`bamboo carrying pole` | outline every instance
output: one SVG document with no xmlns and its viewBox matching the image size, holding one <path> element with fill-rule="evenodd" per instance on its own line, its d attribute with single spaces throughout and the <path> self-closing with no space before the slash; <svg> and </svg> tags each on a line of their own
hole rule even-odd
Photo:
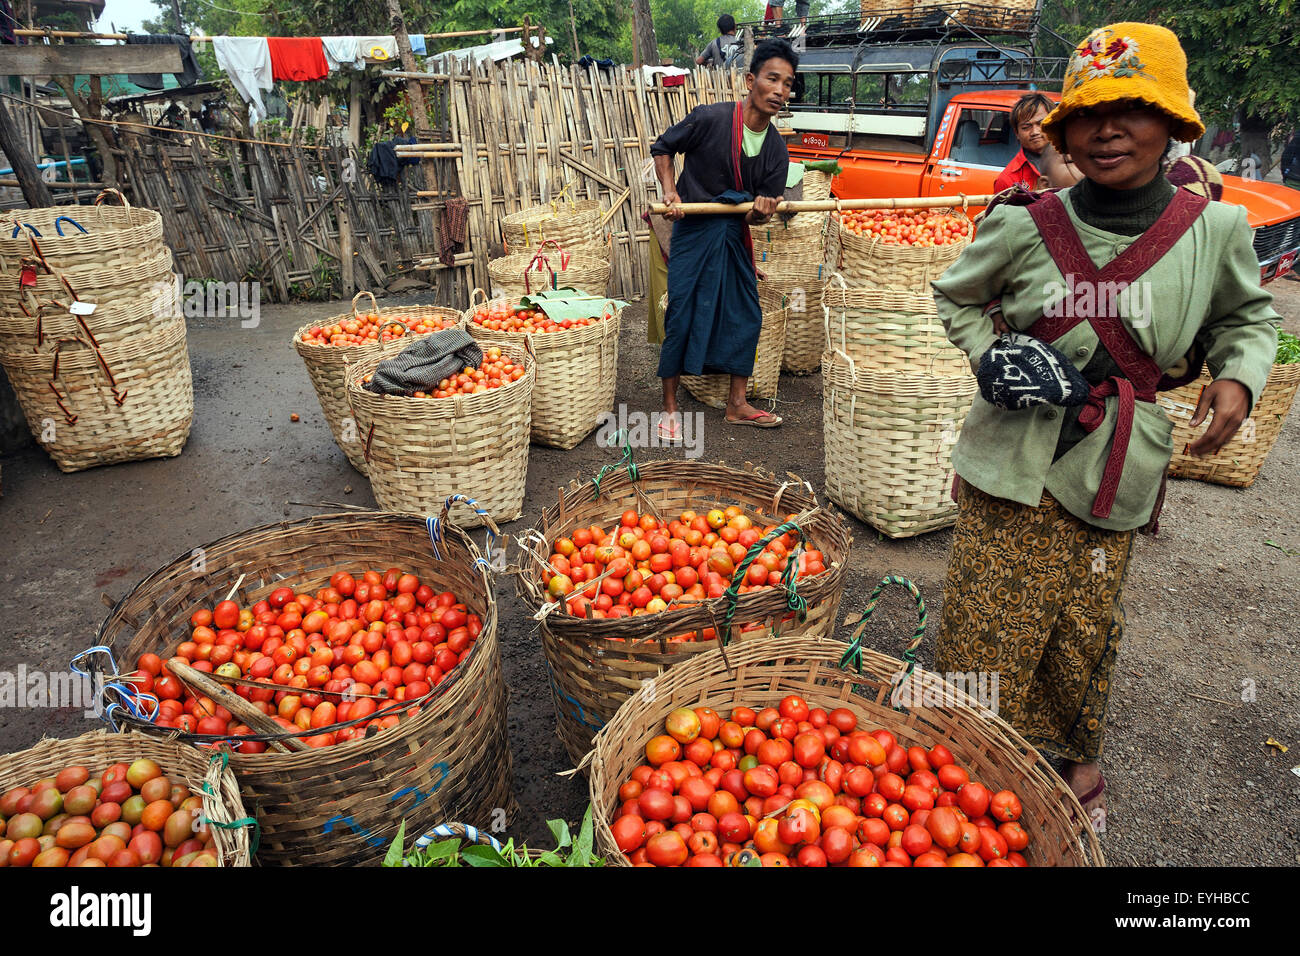
<svg viewBox="0 0 1300 956">
<path fill-rule="evenodd" d="M 784 201 L 778 204 L 776 211 L 792 213 L 826 211 L 907 208 L 934 208 L 987 205 L 994 197 L 990 195 L 961 196 L 954 197 L 897 198 L 793 201 Z M 707 202 L 709 203 L 680 203 L 673 206 L 688 215 L 711 214 L 741 214 L 749 212 L 753 207 L 753 203 L 728 204 Z M 664 215 L 670 207 L 661 203 L 655 203 L 650 205 L 652 213 Z"/>
</svg>

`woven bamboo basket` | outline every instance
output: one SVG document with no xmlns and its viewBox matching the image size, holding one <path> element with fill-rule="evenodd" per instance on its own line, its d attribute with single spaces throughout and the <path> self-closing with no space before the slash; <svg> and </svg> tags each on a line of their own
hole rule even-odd
<svg viewBox="0 0 1300 956">
<path fill-rule="evenodd" d="M 872 18 L 886 18 L 911 13 L 913 6 L 913 0 L 860 0 L 860 14 L 864 20 Z M 917 0 L 917 6 L 921 6 L 921 0 Z"/>
<path fill-rule="evenodd" d="M 615 842 L 609 825 L 619 811 L 618 789 L 637 765 L 644 763 L 646 742 L 662 731 L 666 716 L 679 707 L 708 707 L 726 716 L 738 705 L 753 708 L 775 707 L 785 696 L 793 694 L 826 711 L 845 707 L 854 713 L 863 729 L 882 727 L 897 736 L 901 747 L 947 745 L 958 763 L 991 789 L 1013 788 L 1022 802 L 1021 822 L 1032 838 L 1024 854 L 1030 866 L 1105 866 L 1100 844 L 1075 796 L 1042 756 L 1007 723 L 934 673 L 913 669 L 904 684 L 913 700 L 938 706 L 915 706 L 903 711 L 892 708 L 893 681 L 907 668 L 903 662 L 870 649 L 861 650 L 862 671 L 841 669 L 840 662 L 849 645 L 833 640 L 817 640 L 801 636 L 755 641 L 698 656 L 654 679 L 646 693 L 625 704 L 595 738 L 590 777 L 590 792 L 598 849 L 611 865 L 630 865 Z"/>
<path fill-rule="evenodd" d="M 448 496 L 458 493 L 474 498 L 492 519 L 503 522 L 520 517 L 525 494 L 532 398 L 538 371 L 533 349 L 502 343 L 502 352 L 528 369 L 524 378 L 484 393 L 436 399 L 374 394 L 360 386 L 362 377 L 373 372 L 383 357 L 371 358 L 348 369 L 348 397 L 369 471 L 372 489 L 379 507 L 387 511 L 429 514 Z"/>
<path fill-rule="evenodd" d="M 238 581 L 232 599 L 247 607 L 283 585 L 310 592 L 326 586 L 333 573 L 400 566 L 437 591 L 452 590 L 484 624 L 470 654 L 393 728 L 332 746 L 291 753 L 231 754 L 230 761 L 245 803 L 262 828 L 258 861 L 269 866 L 375 864 L 405 818 L 408 832 L 420 832 L 448 818 L 489 827 L 497 809 L 513 812 L 511 762 L 507 741 L 505 692 L 498 649 L 497 610 L 486 562 L 468 535 L 447 522 L 445 506 L 436 526 L 440 536 L 436 557 L 426 519 L 412 515 L 365 513 L 321 515 L 244 530 L 203 547 L 206 571 L 195 573 L 190 551 L 143 581 L 118 603 L 101 627 L 95 643 L 109 646 L 117 660 L 134 662 L 141 653 L 154 652 L 166 659 L 190 631 L 188 619 L 194 607 L 214 607 Z M 131 727 L 153 733 L 176 734 L 133 721 Z M 216 740 L 187 734 L 186 741 Z"/>
<path fill-rule="evenodd" d="M 61 206 L 16 210 L 0 219 L 0 273 L 17 275 L 25 258 L 42 255 L 47 266 L 56 270 L 66 268 L 81 270 L 97 269 L 112 274 L 134 269 L 141 260 L 149 260 L 167 250 L 163 237 L 161 216 L 156 211 L 131 206 L 118 191 L 109 189 L 101 193 L 92 207 Z M 102 205 L 108 196 L 113 196 L 122 204 L 117 206 Z M 81 232 L 69 219 L 69 212 L 76 212 L 75 222 L 87 231 Z"/>
<path fill-rule="evenodd" d="M 488 267 L 494 295 L 501 297 L 519 297 L 547 289 L 570 288 L 588 293 L 604 295 L 607 291 L 611 268 L 609 259 L 586 254 L 571 255 L 551 239 L 540 245 L 534 254 L 509 255 L 490 261 Z M 555 247 L 554 254 L 543 254 L 547 245 Z"/>
<path fill-rule="evenodd" d="M 35 314 L 40 302 L 70 302 L 74 300 L 96 304 L 95 315 L 109 308 L 129 309 L 140 308 L 149 315 L 164 311 L 170 314 L 175 312 L 176 288 L 172 268 L 172 252 L 165 247 L 146 259 L 124 249 L 122 266 L 107 271 L 99 266 L 57 268 L 52 273 L 37 267 L 34 284 L 19 288 L 17 274 L 0 271 L 0 285 L 13 292 L 0 297 L 0 320 L 23 319 Z"/>
<path fill-rule="evenodd" d="M 826 494 L 835 502 L 891 538 L 909 537 L 953 524 L 958 511 L 950 493 L 954 473 L 950 457 L 978 386 L 973 376 L 908 374 L 863 368 L 841 352 L 828 352 L 823 361 L 823 414 Z"/>
<path fill-rule="evenodd" d="M 916 374 L 970 376 L 969 358 L 948 340 L 932 294 L 848 288 L 839 274 L 828 279 L 823 296 L 824 318 L 823 340 L 828 348 L 842 352 L 860 366 L 874 371 Z"/>
<path fill-rule="evenodd" d="M 819 170 L 806 169 L 802 180 L 803 188 L 803 200 L 808 201 L 824 200 L 830 198 L 832 182 L 832 177 L 828 174 Z"/>
<path fill-rule="evenodd" d="M 747 392 L 748 397 L 771 398 L 777 397 L 789 310 L 786 295 L 763 280 L 758 280 L 762 325 L 756 348 L 753 371 L 748 381 Z M 716 408 L 725 408 L 730 390 L 730 376 L 725 374 L 708 374 L 703 376 L 681 375 L 681 383 L 697 400 Z"/>
<path fill-rule="evenodd" d="M 184 320 L 170 320 L 155 327 L 148 336 L 127 337 L 113 344 L 99 343 L 93 331 L 93 314 L 77 325 L 75 336 L 46 337 L 35 351 L 36 338 L 6 340 L 0 347 L 0 359 L 34 436 L 63 472 L 73 472 L 93 467 L 143 459 L 179 455 L 188 437 L 195 407 Z"/>
<path fill-rule="evenodd" d="M 1174 450 L 1168 473 L 1174 477 L 1190 478 L 1235 487 L 1248 487 L 1252 485 L 1280 432 L 1300 384 L 1300 363 L 1274 365 L 1252 413 L 1233 438 L 1214 455 L 1201 458 L 1189 454 L 1189 446 L 1206 432 L 1213 416 L 1196 428 L 1191 428 L 1190 423 L 1204 387 L 1212 383 L 1212 378 L 1204 373 L 1198 380 L 1182 387 L 1158 394 L 1157 398 L 1174 424 L 1172 439 Z"/>
<path fill-rule="evenodd" d="M 787 220 L 779 214 L 765 224 L 749 226 L 757 255 L 761 251 L 769 251 L 775 258 L 791 243 L 815 243 L 819 249 L 824 248 L 825 235 L 830 219 L 829 212 L 805 212 L 796 214 Z"/>
<path fill-rule="evenodd" d="M 369 359 L 390 357 L 408 346 L 413 337 L 405 334 L 387 342 L 377 342 L 356 346 L 330 346 L 307 342 L 304 337 L 312 329 L 325 325 L 331 325 L 358 315 L 357 303 L 364 296 L 370 297 L 372 305 L 371 313 L 396 323 L 405 318 L 430 318 L 442 320 L 445 328 L 457 324 L 461 317 L 460 312 L 450 308 L 431 306 L 392 307 L 380 309 L 371 292 L 360 292 L 353 299 L 351 312 L 304 325 L 294 335 L 293 344 L 305 364 L 326 420 L 337 444 L 352 465 L 363 474 L 369 474 L 364 452 L 364 436 L 359 434 L 348 403 L 346 381 L 348 367 Z"/>
<path fill-rule="evenodd" d="M 600 203 L 595 200 L 574 201 L 563 199 L 527 208 L 504 217 L 501 221 L 502 232 L 507 251 L 535 249 L 542 242 L 552 240 L 574 254 L 583 254 L 609 260 L 610 248 L 605 238 L 601 220 Z"/>
<path fill-rule="evenodd" d="M 708 629 L 728 632 L 733 643 L 765 634 L 824 636 L 832 633 L 846 571 L 850 539 L 844 520 L 819 505 L 806 482 L 778 480 L 746 465 L 746 471 L 692 460 L 666 459 L 635 467 L 635 479 L 624 468 L 595 481 L 561 490 L 558 506 L 545 510 L 530 537 L 544 549 L 576 528 L 617 522 L 624 511 L 631 507 L 669 519 L 688 509 L 700 511 L 737 505 L 760 525 L 777 522 L 791 512 L 803 515 L 798 522 L 811 547 L 823 551 L 827 572 L 800 582 L 797 591 L 808 603 L 804 621 L 789 618 L 786 592 L 773 588 L 739 595 L 729 630 L 725 625 L 728 600 L 724 597 L 659 614 L 613 619 L 589 619 L 573 616 L 551 602 L 541 578 L 548 556 L 527 552 L 518 575 L 519 595 L 539 621 L 557 715 L 558 735 L 576 766 L 589 751 L 593 734 L 647 681 L 668 668 L 719 646 L 717 640 L 673 641 L 688 633 L 706 634 Z"/>
<path fill-rule="evenodd" d="M 755 263 L 763 273 L 771 275 L 794 270 L 820 268 L 827 260 L 827 229 L 823 228 L 828 219 L 824 219 L 819 225 L 811 228 L 802 224 L 792 230 L 786 230 L 778 224 L 771 224 L 761 227 L 765 232 L 753 234 L 753 248 Z"/>
<path fill-rule="evenodd" d="M 763 284 L 784 296 L 788 309 L 784 347 L 781 362 L 781 371 L 799 375 L 819 372 L 826 341 L 822 299 L 825 282 L 830 270 L 824 266 L 801 266 L 768 271 Z"/>
<path fill-rule="evenodd" d="M 837 227 L 839 251 L 838 270 L 853 288 L 888 289 L 930 295 L 930 282 L 940 277 L 959 257 L 969 243 L 973 234 L 973 224 L 962 213 L 954 213 L 966 222 L 966 240 L 939 246 L 921 247 L 885 242 L 879 239 L 865 239 L 848 230 L 840 222 Z"/>
<path fill-rule="evenodd" d="M 609 312 L 607 304 L 604 318 L 597 324 L 531 336 L 537 367 L 532 399 L 530 435 L 533 442 L 567 450 L 580 444 L 599 424 L 605 414 L 613 408 L 618 372 L 618 343 L 623 307 Z M 467 330 L 481 343 L 508 344 L 522 349 L 529 336 L 525 333 L 485 329 L 470 318 L 479 307 L 473 303 L 483 290 L 475 289 L 471 296 L 471 307 L 465 314 Z M 516 295 L 484 303 L 489 306 L 518 304 Z"/>
<path fill-rule="evenodd" d="M 30 749 L 0 757 L 0 793 L 19 786 L 29 786 L 70 766 L 85 766 L 95 778 L 115 762 L 129 763 L 145 758 L 154 760 L 175 783 L 182 783 L 202 799 L 203 816 L 216 825 L 210 826 L 211 842 L 217 852 L 218 865 L 225 867 L 250 867 L 250 825 L 231 825 L 247 819 L 234 773 L 214 755 L 209 756 L 183 744 L 138 733 L 111 734 L 104 731 L 94 731 L 67 739 L 44 739 Z"/>
</svg>

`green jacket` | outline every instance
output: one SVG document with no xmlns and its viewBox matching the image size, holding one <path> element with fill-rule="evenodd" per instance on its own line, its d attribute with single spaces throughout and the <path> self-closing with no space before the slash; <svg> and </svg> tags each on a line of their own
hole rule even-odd
<svg viewBox="0 0 1300 956">
<path fill-rule="evenodd" d="M 1137 281 L 1132 299 L 1119 298 L 1119 311 L 1137 341 L 1163 370 L 1173 368 L 1198 339 L 1205 348 L 1211 375 L 1239 381 L 1249 390 L 1252 405 L 1262 390 L 1276 356 L 1277 338 L 1271 292 L 1263 291 L 1244 209 L 1212 201 L 1176 245 Z M 1114 434 L 1118 398 L 1110 397 L 1103 424 L 1053 463 L 1062 422 L 1061 410 L 1050 405 L 1010 412 L 991 405 L 977 394 L 953 454 L 954 469 L 963 479 L 992 495 L 1036 507 L 1045 489 L 1076 517 L 1107 530 L 1131 530 L 1147 523 L 1172 453 L 1172 424 L 1158 404 L 1138 401 L 1122 477 L 1109 518 L 1090 515 Z M 953 343 L 970 356 L 972 371 L 996 336 L 982 308 L 998 296 L 1007 325 L 1023 332 L 1065 294 L 1063 276 L 1050 257 L 1025 206 L 1000 206 L 991 212 L 960 259 L 933 285 L 939 314 Z M 1061 197 L 1094 264 L 1101 269 L 1137 239 L 1086 226 L 1076 215 L 1070 200 Z M 1100 342 L 1086 319 L 1053 343 L 1082 370 Z M 1149 302 L 1148 318 L 1132 321 Z"/>
</svg>

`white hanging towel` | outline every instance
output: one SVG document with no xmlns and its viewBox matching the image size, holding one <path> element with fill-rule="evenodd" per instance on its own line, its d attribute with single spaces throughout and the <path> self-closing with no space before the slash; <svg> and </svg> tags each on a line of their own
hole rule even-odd
<svg viewBox="0 0 1300 956">
<path fill-rule="evenodd" d="M 247 37 L 213 36 L 213 50 L 218 64 L 230 77 L 232 83 L 243 100 L 248 103 L 250 124 L 254 125 L 267 116 L 267 109 L 262 100 L 261 91 L 273 89 L 272 68 L 268 43 L 265 37 Z"/>
<path fill-rule="evenodd" d="M 359 55 L 367 59 L 381 62 L 398 59 L 398 49 L 396 41 L 393 36 L 374 35 L 376 36 L 360 36 L 356 37 Z"/>
<path fill-rule="evenodd" d="M 365 62 L 360 51 L 358 38 L 354 36 L 333 36 L 321 38 L 329 70 L 333 72 L 343 69 L 362 70 L 365 66 Z"/>
</svg>

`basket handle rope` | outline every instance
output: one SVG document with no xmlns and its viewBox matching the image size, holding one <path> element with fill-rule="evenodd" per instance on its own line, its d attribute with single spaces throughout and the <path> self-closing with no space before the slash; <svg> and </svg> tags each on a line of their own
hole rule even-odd
<svg viewBox="0 0 1300 956">
<path fill-rule="evenodd" d="M 352 312 L 354 317 L 360 319 L 360 314 L 357 308 L 358 301 L 364 296 L 369 296 L 374 312 L 377 317 L 380 310 L 375 297 L 371 291 L 363 290 L 355 294 L 352 300 Z"/>
<path fill-rule="evenodd" d="M 909 579 L 894 575 L 887 575 L 873 590 L 838 665 L 845 670 L 852 665 L 860 675 L 862 668 L 862 640 L 866 629 L 877 607 L 886 586 L 896 584 L 906 589 L 914 601 L 918 616 L 918 622 L 912 639 L 902 655 L 902 659 L 907 665 L 906 671 L 899 676 L 895 690 L 912 674 L 916 666 L 916 653 L 924 638 L 928 620 L 924 601 L 917 586 Z M 895 703 L 895 709 L 900 709 Z"/>
<path fill-rule="evenodd" d="M 480 295 L 484 298 L 482 304 L 486 305 L 490 300 L 487 292 L 483 289 L 479 287 L 475 287 L 471 293 L 469 303 L 469 309 L 474 309 L 476 305 L 475 298 L 476 295 Z"/>
<path fill-rule="evenodd" d="M 844 346 L 848 286 L 846 281 L 841 273 L 837 271 L 828 278 L 825 283 L 825 288 L 828 292 L 837 279 L 843 292 L 843 306 L 840 311 L 840 330 L 841 346 Z M 827 342 L 832 341 L 831 334 L 831 308 L 826 302 L 826 297 L 823 293 L 824 328 Z"/>
<path fill-rule="evenodd" d="M 74 673 L 89 679 L 93 684 L 97 675 L 102 682 L 97 692 L 95 708 L 114 732 L 120 731 L 113 715 L 115 711 L 124 711 L 139 720 L 152 723 L 159 713 L 159 702 L 156 696 L 140 690 L 130 679 L 119 671 L 110 647 L 103 645 L 96 645 L 85 649 L 73 656 L 69 663 L 69 669 Z M 93 660 L 94 655 L 103 655 L 107 660 L 108 668 L 101 670 Z M 86 660 L 90 660 L 86 670 L 79 666 Z"/>
<path fill-rule="evenodd" d="M 436 825 L 416 839 L 414 845 L 415 849 L 424 849 L 438 839 L 458 838 L 463 839 L 475 844 L 488 845 L 499 853 L 504 853 L 504 845 L 491 835 L 469 824 L 453 823 Z"/>
<path fill-rule="evenodd" d="M 252 831 L 249 854 L 254 856 L 260 844 L 260 825 L 254 817 L 249 816 L 228 822 L 214 820 L 201 813 L 198 822 L 227 830 L 251 827 Z M 220 776 L 227 769 L 229 761 L 229 751 L 222 749 L 212 754 L 201 790 L 206 795 L 214 797 L 218 796 L 213 786 L 213 779 L 219 780 Z"/>
<path fill-rule="evenodd" d="M 554 246 L 560 257 L 560 271 L 564 271 L 568 269 L 568 264 L 571 258 L 570 254 L 564 250 L 560 243 L 554 239 L 544 239 L 535 250 L 536 256 L 541 256 L 542 249 L 548 246 Z"/>
<path fill-rule="evenodd" d="M 133 208 L 121 191 L 115 188 L 106 188 L 99 193 L 94 201 L 94 205 L 98 206 L 102 204 L 107 197 L 114 197 L 118 200 L 118 204 L 127 209 Z"/>
<path fill-rule="evenodd" d="M 60 224 L 65 221 L 70 223 L 78 229 L 81 234 L 88 234 L 88 231 L 76 220 L 69 216 L 64 215 L 59 217 L 53 222 L 57 232 L 60 237 L 64 236 L 63 230 Z"/>
<path fill-rule="evenodd" d="M 495 544 L 500 531 L 488 512 L 474 499 L 462 494 L 453 494 L 445 499 L 440 515 L 436 517 L 430 516 L 425 519 L 435 557 L 439 561 L 445 560 L 439 546 L 443 539 L 443 528 L 449 524 L 449 509 L 454 502 L 463 502 L 470 506 L 478 516 L 482 518 L 486 527 L 485 540 L 485 548 L 482 552 L 470 542 L 474 555 L 474 566 L 482 566 L 490 572 L 493 568 L 483 554 L 492 555 L 495 549 Z"/>
<path fill-rule="evenodd" d="M 541 252 L 539 248 L 523 272 L 526 294 L 531 296 L 531 285 L 530 272 L 535 271 L 542 272 L 543 268 L 534 269 L 534 265 L 541 264 L 550 277 L 550 288 L 553 290 L 558 288 L 556 271 L 551 266 L 546 256 Z"/>
<path fill-rule="evenodd" d="M 48 263 L 36 239 L 40 236 L 38 232 L 36 235 L 27 237 L 35 256 L 22 257 L 20 261 L 20 290 L 21 288 L 21 269 L 30 267 L 35 270 L 35 261 L 38 261 L 48 274 L 56 276 L 75 302 L 81 298 L 63 272 L 56 272 Z M 20 306 L 30 318 L 30 314 L 20 298 Z"/>
<path fill-rule="evenodd" d="M 797 593 L 796 580 L 799 558 L 807 544 L 807 537 L 797 519 L 808 517 L 806 512 L 794 520 L 781 523 L 753 544 L 735 571 L 730 585 L 723 594 L 726 604 L 722 627 L 716 631 L 718 639 L 724 648 L 729 642 L 731 624 L 738 606 L 739 590 L 752 563 L 772 541 L 791 531 L 796 531 L 800 537 L 795 548 L 789 555 L 786 568 L 782 575 L 782 586 L 786 592 L 786 605 L 789 610 L 794 611 L 801 623 L 807 618 L 807 600 Z"/>
<path fill-rule="evenodd" d="M 17 238 L 23 226 L 25 226 L 35 237 L 41 237 L 41 234 L 35 227 L 28 223 L 15 223 L 13 232 L 11 238 Z"/>
<path fill-rule="evenodd" d="M 616 463 L 604 465 L 592 480 L 594 492 L 593 500 L 599 500 L 601 494 L 600 485 L 607 474 L 615 471 L 621 467 L 625 468 L 629 478 L 634 484 L 639 482 L 639 469 L 633 458 L 630 442 L 630 436 L 626 436 L 624 431 L 620 430 L 615 436 L 616 440 L 623 438 L 622 448 L 623 452 L 622 460 Z"/>
</svg>

